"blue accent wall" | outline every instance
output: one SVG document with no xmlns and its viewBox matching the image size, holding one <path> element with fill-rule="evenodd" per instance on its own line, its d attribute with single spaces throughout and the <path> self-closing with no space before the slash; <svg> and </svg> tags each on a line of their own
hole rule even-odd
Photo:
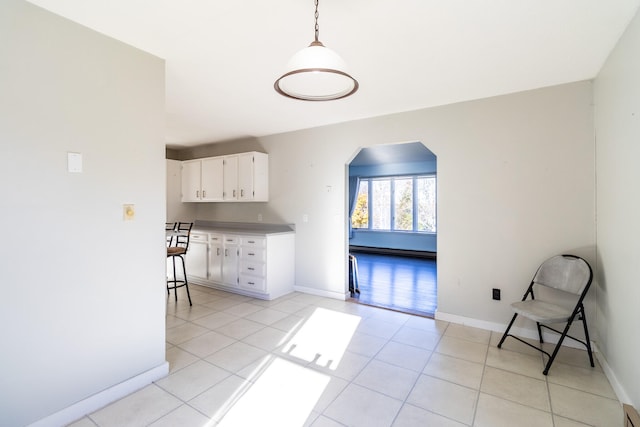
<svg viewBox="0 0 640 427">
<path fill-rule="evenodd" d="M 418 162 L 396 163 L 381 163 L 372 165 L 360 166 L 349 166 L 349 177 L 371 177 L 382 176 L 401 175 L 433 173 L 437 173 L 437 164 L 436 160 L 428 160 L 430 161 Z"/>
<path fill-rule="evenodd" d="M 383 231 L 374 231 L 353 229 L 349 244 L 355 246 L 398 249 L 437 252 L 437 233 L 432 233 L 397 232 Z M 399 163 L 381 163 L 373 165 L 359 166 L 349 166 L 349 177 L 370 177 L 400 175 L 431 174 L 437 172 L 437 164 L 436 160 L 428 160 L 430 161 Z"/>
</svg>

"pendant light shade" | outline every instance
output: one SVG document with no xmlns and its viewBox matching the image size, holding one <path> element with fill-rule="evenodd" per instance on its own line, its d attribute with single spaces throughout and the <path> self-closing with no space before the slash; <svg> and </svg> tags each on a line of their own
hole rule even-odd
<svg viewBox="0 0 640 427">
<path fill-rule="evenodd" d="M 338 54 L 323 45 L 318 39 L 319 30 L 317 22 L 318 14 L 318 1 L 316 0 L 316 15 L 315 40 L 307 47 L 297 52 L 287 64 L 285 73 L 275 82 L 274 87 L 277 92 L 284 96 L 300 100 L 317 101 L 335 100 L 346 97 L 356 92 L 359 86 L 357 81 L 348 74 L 346 64 Z"/>
</svg>

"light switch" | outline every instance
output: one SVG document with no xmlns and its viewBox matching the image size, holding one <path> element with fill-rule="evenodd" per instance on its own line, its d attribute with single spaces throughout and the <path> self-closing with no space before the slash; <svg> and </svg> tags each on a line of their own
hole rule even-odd
<svg viewBox="0 0 640 427">
<path fill-rule="evenodd" d="M 72 152 L 68 152 L 68 172 L 73 173 L 81 173 L 82 171 L 82 154 L 80 153 Z"/>
<path fill-rule="evenodd" d="M 123 217 L 124 221 L 131 221 L 134 219 L 135 215 L 135 209 L 133 204 L 124 204 L 123 207 Z"/>
</svg>

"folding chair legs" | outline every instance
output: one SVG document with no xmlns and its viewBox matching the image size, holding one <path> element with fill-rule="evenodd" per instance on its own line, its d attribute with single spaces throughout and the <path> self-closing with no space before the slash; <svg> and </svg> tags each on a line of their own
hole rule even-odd
<svg viewBox="0 0 640 427">
<path fill-rule="evenodd" d="M 499 348 L 501 348 L 502 345 L 505 340 L 509 335 L 509 331 L 514 323 L 518 315 L 517 313 L 515 314 L 514 314 L 510 322 L 501 339 L 497 346 Z"/>
<path fill-rule="evenodd" d="M 542 328 L 540 323 L 538 322 L 536 322 L 538 333 L 539 338 L 539 342 L 542 344 L 544 343 L 542 333 Z"/>
<path fill-rule="evenodd" d="M 568 337 L 584 345 L 587 349 L 591 367 L 595 366 L 587 327 L 586 318 L 584 314 L 584 307 L 582 305 L 568 321 L 552 354 L 544 369 L 543 374 L 547 375 L 550 368 L 558 352 L 565 337 Z M 585 342 L 569 335 L 568 332 L 576 316 L 579 316 L 579 319 L 582 320 L 585 333 Z M 557 333 L 559 332 L 549 327 L 546 327 Z"/>
<path fill-rule="evenodd" d="M 587 326 L 586 317 L 584 314 L 584 310 L 583 308 L 580 314 L 581 318 L 583 322 L 584 331 L 585 335 L 585 339 L 589 357 L 591 367 L 595 367 L 594 363 L 591 345 L 590 344 L 590 339 Z"/>
<path fill-rule="evenodd" d="M 500 349 L 505 340 L 509 336 L 545 354 L 549 357 L 542 374 L 547 375 L 552 364 L 565 338 L 568 337 L 583 344 L 587 349 L 591 367 L 595 367 L 593 356 L 587 325 L 586 318 L 584 314 L 584 309 L 582 306 L 567 323 L 563 331 L 561 332 L 550 327 L 536 322 L 539 335 L 540 343 L 543 343 L 542 333 L 541 328 L 544 327 L 561 335 L 556 345 L 552 354 L 550 354 L 541 348 L 536 347 L 521 339 L 513 335 L 508 334 L 518 315 L 517 313 L 513 316 L 506 330 L 497 346 Z M 568 332 L 576 316 L 583 322 L 585 337 L 585 342 L 569 335 Z"/>
</svg>

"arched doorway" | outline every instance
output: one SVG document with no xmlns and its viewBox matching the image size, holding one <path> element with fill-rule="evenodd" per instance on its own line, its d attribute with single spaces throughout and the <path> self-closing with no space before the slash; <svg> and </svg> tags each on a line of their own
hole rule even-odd
<svg viewBox="0 0 640 427">
<path fill-rule="evenodd" d="M 357 281 L 359 293 L 352 292 L 353 301 L 409 313 L 433 317 L 437 303 L 437 225 L 436 220 L 437 156 L 420 142 L 380 145 L 360 149 L 348 166 L 349 175 L 348 232 L 349 253 L 354 256 L 358 274 Z"/>
</svg>

